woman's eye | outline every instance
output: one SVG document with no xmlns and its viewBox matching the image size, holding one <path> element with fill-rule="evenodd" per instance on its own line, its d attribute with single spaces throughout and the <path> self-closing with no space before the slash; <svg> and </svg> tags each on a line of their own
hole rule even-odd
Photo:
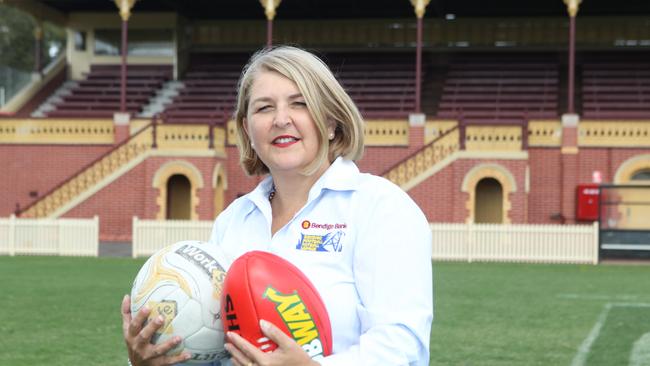
<svg viewBox="0 0 650 366">
<path fill-rule="evenodd" d="M 271 107 L 268 105 L 264 105 L 259 107 L 255 110 L 258 112 L 262 112 L 269 109 Z"/>
<path fill-rule="evenodd" d="M 293 104 L 296 106 L 302 107 L 306 107 L 307 105 L 305 101 L 295 101 Z"/>
</svg>

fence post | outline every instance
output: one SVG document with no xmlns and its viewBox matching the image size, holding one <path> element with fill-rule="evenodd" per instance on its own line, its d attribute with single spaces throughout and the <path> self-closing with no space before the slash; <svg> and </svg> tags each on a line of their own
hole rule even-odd
<svg viewBox="0 0 650 366">
<path fill-rule="evenodd" d="M 138 224 L 138 218 L 137 216 L 133 216 L 132 221 L 132 258 L 136 258 L 138 254 L 137 251 L 137 236 L 138 234 L 137 230 Z"/>
<path fill-rule="evenodd" d="M 61 219 L 55 219 L 51 221 L 55 221 L 57 230 L 56 247 L 56 251 L 58 256 L 62 256 L 62 248 L 63 228 L 63 224 Z"/>
<path fill-rule="evenodd" d="M 10 215 L 9 228 L 9 255 L 11 256 L 15 256 L 15 240 L 16 222 L 16 218 L 15 214 Z"/>
<path fill-rule="evenodd" d="M 599 250 L 600 252 L 599 243 L 599 226 L 598 221 L 594 221 L 593 224 L 593 242 L 594 240 L 593 247 L 594 251 L 592 257 L 592 263 L 596 266 L 599 262 Z"/>
<path fill-rule="evenodd" d="M 472 263 L 473 259 L 472 254 L 474 238 L 475 233 L 474 232 L 474 224 L 471 222 L 465 225 L 467 225 L 467 259 L 468 263 Z"/>
<path fill-rule="evenodd" d="M 99 219 L 98 215 L 94 215 L 93 220 L 94 225 L 93 228 L 93 242 L 95 250 L 95 257 L 99 257 Z"/>
</svg>

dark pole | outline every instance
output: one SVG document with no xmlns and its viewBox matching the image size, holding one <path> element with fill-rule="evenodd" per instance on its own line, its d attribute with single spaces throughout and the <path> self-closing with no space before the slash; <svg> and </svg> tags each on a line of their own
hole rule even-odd
<svg viewBox="0 0 650 366">
<path fill-rule="evenodd" d="M 154 115 L 153 119 L 152 120 L 152 146 L 150 146 L 154 149 L 157 149 L 157 129 L 158 119 L 158 115 Z"/>
<path fill-rule="evenodd" d="M 416 51 L 416 62 L 415 85 L 415 113 L 420 114 L 421 112 L 421 95 L 422 63 L 422 49 L 423 27 L 423 20 L 426 10 L 426 6 L 429 4 L 430 0 L 410 0 L 410 1 L 414 8 L 417 19 Z"/>
<path fill-rule="evenodd" d="M 43 31 L 42 27 L 39 22 L 34 30 L 34 73 L 40 73 L 42 68 L 42 45 Z"/>
<path fill-rule="evenodd" d="M 571 14 L 569 29 L 570 27 L 569 42 L 569 66 L 568 73 L 568 113 L 572 114 L 575 112 L 574 105 L 575 72 L 575 16 Z"/>
<path fill-rule="evenodd" d="M 267 20 L 267 37 L 266 46 L 270 48 L 273 42 L 272 40 L 273 36 L 273 21 L 276 14 L 276 8 L 280 5 L 281 0 L 260 0 L 260 2 L 264 8 L 264 10 Z"/>
<path fill-rule="evenodd" d="M 417 19 L 417 29 L 416 52 L 416 62 L 415 87 L 416 85 L 415 94 L 415 113 L 421 113 L 421 79 L 422 57 L 422 34 L 423 22 L 422 17 L 418 16 Z"/>
<path fill-rule="evenodd" d="M 213 132 L 215 125 L 216 125 L 214 121 L 210 121 L 210 122 L 208 126 L 209 129 L 208 134 L 209 144 L 208 148 L 211 150 L 214 149 L 214 132 Z"/>
<path fill-rule="evenodd" d="M 128 20 L 122 20 L 122 49 L 121 72 L 120 103 L 120 112 L 126 112 L 126 98 L 127 76 L 127 63 L 128 31 Z"/>
</svg>

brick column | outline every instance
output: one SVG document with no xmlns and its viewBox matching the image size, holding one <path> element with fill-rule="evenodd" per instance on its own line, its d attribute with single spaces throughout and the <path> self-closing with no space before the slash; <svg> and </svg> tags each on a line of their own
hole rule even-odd
<svg viewBox="0 0 650 366">
<path fill-rule="evenodd" d="M 130 125 L 129 127 L 130 119 L 130 115 L 127 113 L 121 113 L 117 112 L 119 113 L 114 113 L 113 123 L 114 129 L 114 144 L 116 145 L 120 143 L 129 138 L 130 134 Z"/>
<path fill-rule="evenodd" d="M 579 160 L 578 159 L 578 133 L 579 115 L 575 114 L 564 114 L 562 117 L 562 131 L 561 164 L 560 170 L 561 178 L 561 205 L 560 209 L 565 224 L 575 224 L 576 196 L 576 187 L 578 183 Z"/>
<path fill-rule="evenodd" d="M 409 115 L 409 148 L 412 152 L 412 150 L 418 149 L 424 145 L 425 137 L 425 127 L 426 115 L 422 113 L 413 113 Z"/>
</svg>

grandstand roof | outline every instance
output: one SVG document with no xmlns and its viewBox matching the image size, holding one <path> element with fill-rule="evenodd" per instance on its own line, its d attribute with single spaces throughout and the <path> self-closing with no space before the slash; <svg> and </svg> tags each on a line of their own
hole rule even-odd
<svg viewBox="0 0 650 366">
<path fill-rule="evenodd" d="M 278 19 L 335 18 L 390 18 L 413 17 L 413 8 L 408 0 L 282 0 L 277 15 Z M 432 0 L 427 9 L 427 17 L 444 17 L 448 14 L 453 14 L 457 17 L 534 16 L 566 16 L 566 7 L 561 0 L 500 0 L 487 2 L 483 0 Z M 134 11 L 176 12 L 190 19 L 257 19 L 265 17 L 259 0 L 140 0 L 135 4 Z M 650 0 L 625 0 L 625 4 L 608 0 L 586 0 L 581 4 L 579 15 L 593 16 L 620 15 L 635 15 L 650 14 Z M 113 0 L 32 0 L 64 13 L 87 11 L 112 12 L 117 10 Z"/>
</svg>

